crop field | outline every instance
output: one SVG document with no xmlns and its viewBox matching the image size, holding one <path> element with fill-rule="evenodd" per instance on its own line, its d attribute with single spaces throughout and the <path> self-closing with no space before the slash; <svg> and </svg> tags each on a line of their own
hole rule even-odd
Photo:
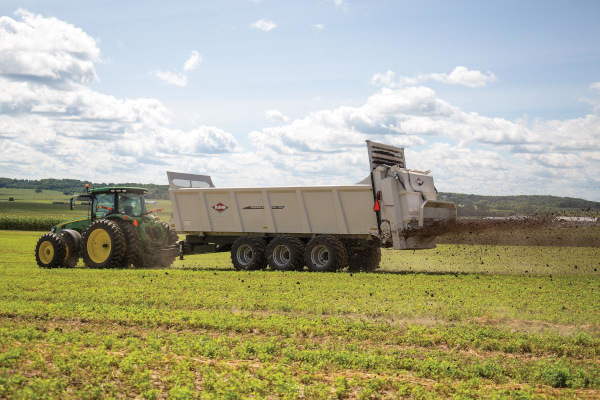
<svg viewBox="0 0 600 400">
<path fill-rule="evenodd" d="M 492 398 L 600 398 L 600 247 L 573 247 L 443 244 L 429 251 L 384 252 L 381 270 L 377 273 L 239 272 L 232 270 L 228 253 L 187 257 L 167 270 L 95 270 L 86 268 L 42 270 L 36 266 L 32 250 L 41 232 L 0 231 L 0 398 L 292 398 Z"/>
</svg>

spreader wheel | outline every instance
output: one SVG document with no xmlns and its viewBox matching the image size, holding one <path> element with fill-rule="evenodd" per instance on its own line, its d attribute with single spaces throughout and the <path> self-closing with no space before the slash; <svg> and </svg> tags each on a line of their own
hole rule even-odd
<svg viewBox="0 0 600 400">
<path fill-rule="evenodd" d="M 57 268 L 62 266 L 62 262 L 64 261 L 66 252 L 66 244 L 60 236 L 54 233 L 46 233 L 38 241 L 35 252 L 36 257 L 36 261 L 39 267 L 44 268 Z"/>
<path fill-rule="evenodd" d="M 335 271 L 344 268 L 347 264 L 347 252 L 342 242 L 333 236 L 329 235 L 320 235 L 312 239 L 307 245 L 304 251 L 304 260 L 309 270 L 313 272 L 320 272 Z"/>
<path fill-rule="evenodd" d="M 123 233 L 116 222 L 106 219 L 102 219 L 92 223 L 84 234 L 82 250 L 83 259 L 86 266 L 93 268 L 119 268 L 124 266 L 125 262 L 126 241 Z"/>
<path fill-rule="evenodd" d="M 267 260 L 270 267 L 273 270 L 285 271 L 298 270 L 302 269 L 304 265 L 304 259 L 303 255 L 304 249 L 304 243 L 298 238 L 290 236 L 281 236 L 273 239 L 266 248 L 267 256 Z"/>
<path fill-rule="evenodd" d="M 266 244 L 263 238 L 252 236 L 242 236 L 235 241 L 231 250 L 231 256 L 232 262 L 236 270 L 254 270 L 263 269 L 267 266 L 266 249 Z"/>
<path fill-rule="evenodd" d="M 349 272 L 357 272 L 361 271 L 368 272 L 372 272 L 379 268 L 379 266 L 381 259 L 381 248 L 372 246 L 367 247 L 367 248 L 355 251 L 350 252 L 348 267 Z"/>
</svg>

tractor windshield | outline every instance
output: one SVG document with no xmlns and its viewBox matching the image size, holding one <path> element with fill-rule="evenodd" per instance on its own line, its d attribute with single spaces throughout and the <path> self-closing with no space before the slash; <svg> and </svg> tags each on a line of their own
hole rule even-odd
<svg viewBox="0 0 600 400">
<path fill-rule="evenodd" d="M 144 194 L 126 193 L 122 193 L 118 195 L 118 200 L 119 212 L 125 215 L 132 216 L 139 216 L 144 215 L 145 209 Z"/>
<path fill-rule="evenodd" d="M 102 218 L 114 209 L 114 200 L 115 196 L 111 193 L 103 193 L 96 195 L 93 201 L 93 210 L 96 218 Z"/>
</svg>

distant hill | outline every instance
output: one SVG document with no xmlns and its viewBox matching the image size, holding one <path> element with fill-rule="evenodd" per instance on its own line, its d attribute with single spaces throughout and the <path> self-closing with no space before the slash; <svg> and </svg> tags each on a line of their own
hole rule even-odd
<svg viewBox="0 0 600 400">
<path fill-rule="evenodd" d="M 537 213 L 551 213 L 575 215 L 600 213 L 600 203 L 576 198 L 540 195 L 498 196 L 491 196 L 440 192 L 440 199 L 453 202 L 457 205 L 459 216 L 494 216 L 531 215 Z M 87 182 L 93 187 L 112 186 L 134 186 L 148 188 L 148 198 L 155 199 L 168 199 L 168 185 L 164 185 L 133 183 L 93 183 L 89 181 L 82 181 L 74 179 L 49 179 L 33 180 L 0 178 L 0 188 L 10 188 L 55 190 L 71 194 L 82 193 Z"/>
<path fill-rule="evenodd" d="M 590 201 L 576 198 L 541 195 L 494 196 L 474 195 L 470 194 L 448 193 L 440 193 L 440 199 L 442 199 L 453 202 L 457 205 L 459 216 L 499 216 L 522 215 L 530 215 L 538 213 L 550 213 L 580 215 L 583 214 L 592 214 L 597 215 L 600 211 L 600 202 Z"/>
</svg>

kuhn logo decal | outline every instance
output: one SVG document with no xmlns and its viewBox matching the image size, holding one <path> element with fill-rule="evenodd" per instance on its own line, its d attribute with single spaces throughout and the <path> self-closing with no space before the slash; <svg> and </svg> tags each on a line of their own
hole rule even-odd
<svg viewBox="0 0 600 400">
<path fill-rule="evenodd" d="M 418 178 L 414 181 L 416 182 L 418 186 L 422 186 L 424 183 L 424 181 L 420 178 Z"/>
<path fill-rule="evenodd" d="M 221 203 L 215 204 L 212 208 L 219 213 L 221 213 L 228 209 L 229 208 L 225 205 Z"/>
</svg>

